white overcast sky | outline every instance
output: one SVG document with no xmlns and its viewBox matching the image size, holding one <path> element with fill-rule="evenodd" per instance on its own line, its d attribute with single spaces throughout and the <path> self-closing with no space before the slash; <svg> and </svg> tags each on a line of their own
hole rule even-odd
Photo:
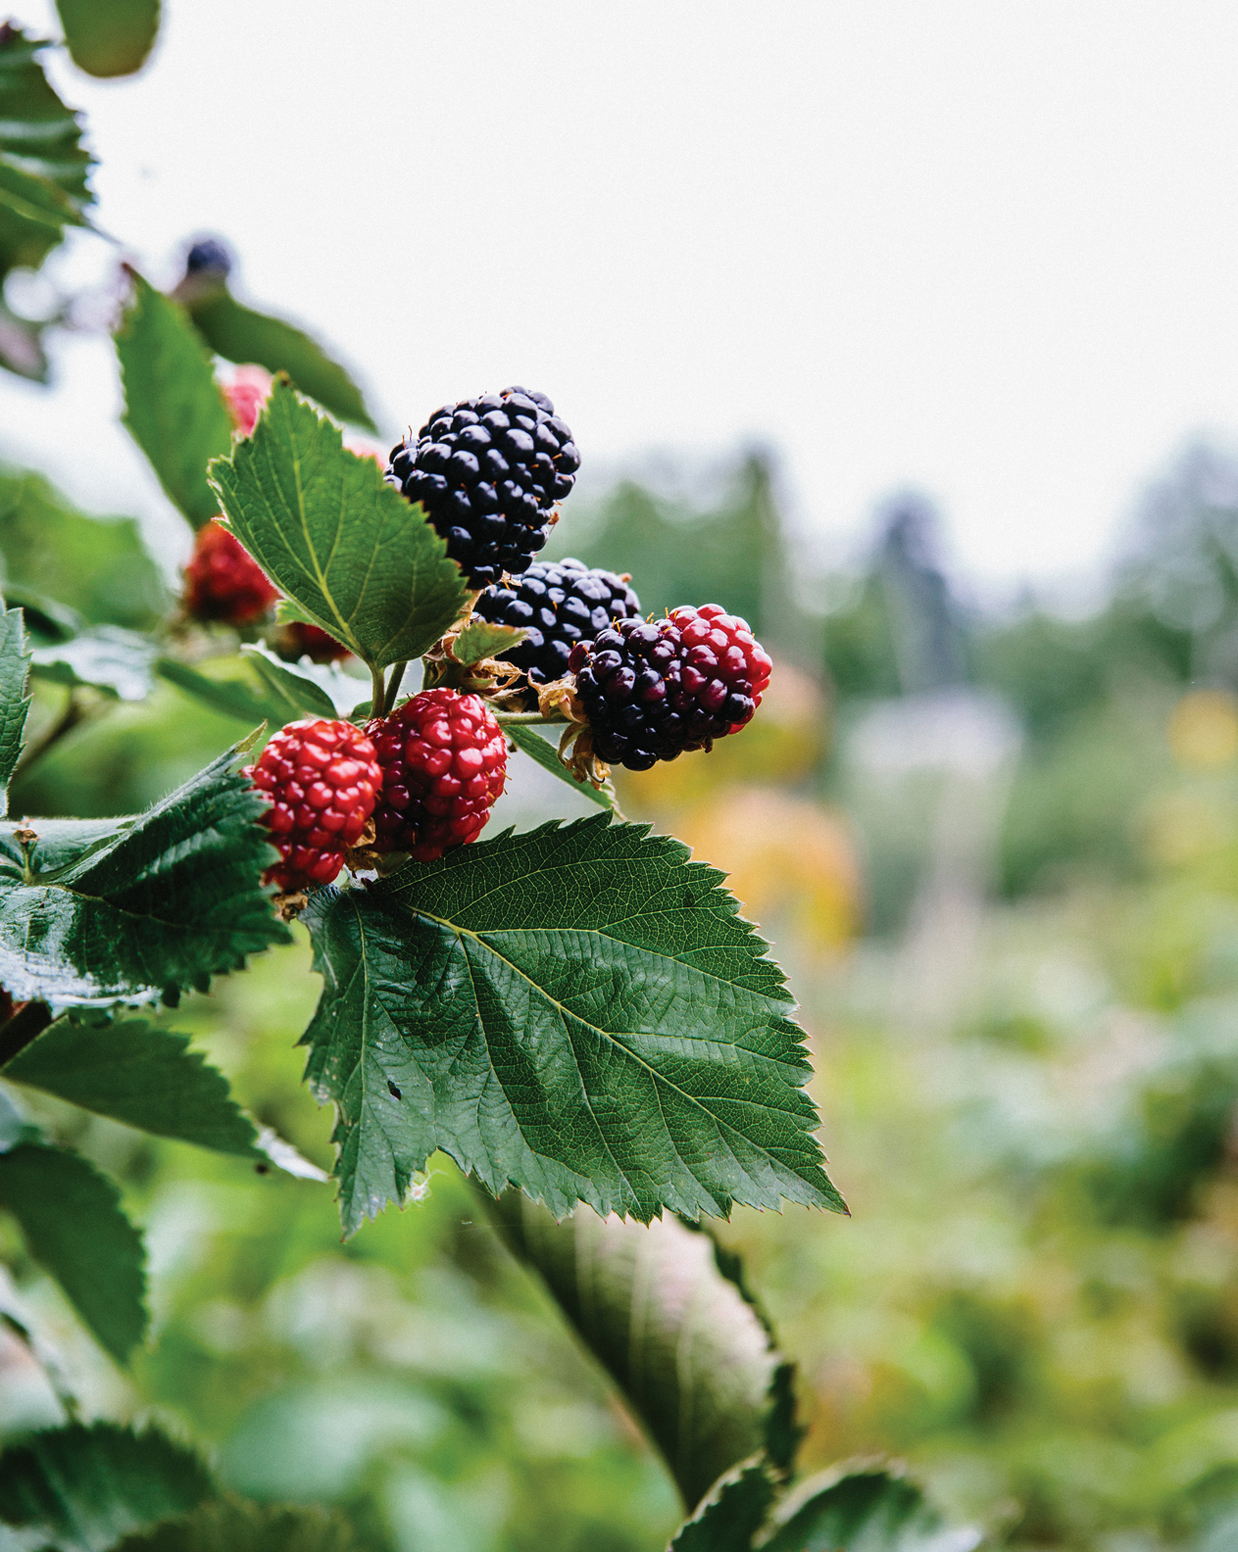
<svg viewBox="0 0 1238 1552">
<path fill-rule="evenodd" d="M 553 396 L 596 475 L 667 449 L 701 466 L 755 440 L 779 451 L 797 523 L 840 544 L 861 532 L 875 499 L 910 484 L 939 500 L 955 558 L 978 580 L 1001 584 L 1081 569 L 1104 554 L 1143 480 L 1193 433 L 1234 434 L 1238 415 L 1238 6 L 1205 0 L 846 0 L 624 0 L 471 0 L 467 5 L 401 0 L 165 0 L 165 34 L 141 77 L 109 85 L 56 66 L 65 96 L 85 110 L 98 155 L 99 219 L 158 281 L 170 280 L 185 236 L 215 230 L 239 251 L 244 295 L 308 323 L 359 371 L 390 433 L 446 400 L 519 381 Z M 63 349 L 55 394 L 0 382 L 0 450 L 47 466 L 94 508 L 154 510 L 161 498 L 109 423 L 116 397 L 106 349 L 83 340 Z M 47 0 L 13 0 L 19 21 L 54 32 Z M 76 271 L 100 264 L 79 250 Z"/>
</svg>

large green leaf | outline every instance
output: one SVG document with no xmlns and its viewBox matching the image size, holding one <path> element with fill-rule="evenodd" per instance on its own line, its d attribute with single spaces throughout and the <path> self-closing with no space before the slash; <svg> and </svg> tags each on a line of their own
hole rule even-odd
<svg viewBox="0 0 1238 1552">
<path fill-rule="evenodd" d="M 25 634 L 22 610 L 8 609 L 0 613 L 0 809 L 6 810 L 7 788 L 17 764 L 23 745 L 25 724 L 30 703 L 28 688 L 30 653 Z"/>
<path fill-rule="evenodd" d="M 877 1465 L 834 1469 L 801 1485 L 778 1511 L 779 1529 L 763 1546 L 763 1552 L 971 1552 L 982 1540 L 981 1532 L 971 1527 L 950 1526 L 929 1502 L 920 1486 L 897 1471 Z"/>
<path fill-rule="evenodd" d="M 67 641 L 33 649 L 32 670 L 35 677 L 73 687 L 88 686 L 120 700 L 139 701 L 149 695 L 153 686 L 153 671 L 158 649 L 147 637 L 113 626 L 97 626 L 89 629 Z"/>
<path fill-rule="evenodd" d="M 763 1523 L 775 1496 L 775 1487 L 762 1458 L 758 1455 L 729 1471 L 716 1483 L 688 1521 L 679 1530 L 671 1542 L 667 1552 L 752 1552 L 753 1540 Z"/>
<path fill-rule="evenodd" d="M 143 545 L 136 522 L 131 519 L 89 517 L 81 513 L 39 474 L 0 466 L 0 554 L 3 558 L 5 593 L 12 583 L 70 606 L 91 622 L 141 628 L 152 626 L 166 608 L 166 592 L 158 571 Z"/>
<path fill-rule="evenodd" d="M 259 1506 L 239 1499 L 228 1499 L 202 1505 L 188 1515 L 169 1520 L 149 1531 L 136 1533 L 116 1545 L 115 1552 L 358 1552 L 358 1545 L 348 1524 L 341 1517 L 316 1507 Z"/>
<path fill-rule="evenodd" d="M 218 507 L 207 481 L 207 465 L 215 456 L 226 455 L 232 444 L 232 422 L 222 395 L 214 379 L 210 358 L 185 311 L 153 288 L 139 275 L 133 272 L 133 297 L 116 337 L 125 395 L 124 423 L 149 460 L 167 495 L 196 528 L 214 518 Z"/>
<path fill-rule="evenodd" d="M 36 267 L 61 239 L 67 226 L 86 224 L 84 213 L 91 200 L 86 180 L 93 161 L 81 144 L 80 123 L 51 87 L 36 56 L 43 43 L 27 37 L 10 23 L 0 24 L 0 278 L 17 265 Z"/>
<path fill-rule="evenodd" d="M 33 1544 L 55 1548 L 59 1552 L 105 1552 L 128 1533 L 190 1510 L 215 1495 L 216 1489 L 207 1468 L 195 1453 L 152 1426 L 139 1430 L 98 1421 L 90 1426 L 76 1424 L 37 1433 L 0 1454 L 0 1521 L 40 1538 Z"/>
<path fill-rule="evenodd" d="M 236 751 L 230 751 L 137 819 L 118 821 L 112 833 L 100 835 L 96 822 L 80 833 L 85 850 L 68 862 L 58 860 L 79 841 L 65 822 L 27 821 L 39 838 L 31 850 L 32 878 L 13 860 L 14 838 L 7 833 L 0 853 L 0 981 L 17 1001 L 37 999 L 59 1008 L 151 1000 L 161 994 L 171 1002 L 186 986 L 206 990 L 211 976 L 242 968 L 247 955 L 288 939 L 287 929 L 274 917 L 259 874 L 276 855 L 257 819 L 265 804 L 243 776 L 233 770 Z M 44 833 L 55 837 L 56 851 L 45 851 Z"/>
<path fill-rule="evenodd" d="M 21 1226 L 30 1255 L 54 1277 L 101 1345 L 119 1362 L 124 1363 L 146 1330 L 144 1252 L 141 1237 L 123 1212 L 117 1187 L 79 1155 L 39 1143 L 23 1142 L 0 1154 L 0 1206 L 9 1211 Z"/>
<path fill-rule="evenodd" d="M 573 791 L 593 803 L 614 813 L 619 814 L 617 797 L 612 782 L 608 779 L 599 790 L 587 781 L 578 781 L 558 757 L 557 742 L 552 743 L 542 735 L 537 726 L 521 724 L 505 724 L 504 729 L 506 736 L 538 765 L 570 786 Z"/>
<path fill-rule="evenodd" d="M 319 681 L 318 677 L 287 665 L 266 649 L 255 646 L 244 646 L 241 651 L 268 693 L 297 707 L 299 716 L 332 719 L 341 714 L 334 697 Z M 348 712 L 361 699 L 365 688 L 351 680 L 347 682 Z"/>
<path fill-rule="evenodd" d="M 343 367 L 329 357 L 318 343 L 292 324 L 241 305 L 233 298 L 222 281 L 216 280 L 205 285 L 185 287 L 185 301 L 195 324 L 213 352 L 236 364 L 255 363 L 274 373 L 285 373 L 297 388 L 343 421 L 376 430 L 360 391 Z"/>
<path fill-rule="evenodd" d="M 152 1133 L 227 1153 L 258 1158 L 257 1129 L 232 1098 L 227 1078 L 190 1047 L 190 1037 L 133 1018 L 102 1026 L 77 1023 L 65 1018 L 56 1022 L 3 1068 L 3 1078 L 43 1090 L 82 1107 Z"/>
<path fill-rule="evenodd" d="M 385 483 L 376 464 L 343 448 L 341 432 L 284 384 L 278 382 L 252 436 L 237 444 L 231 459 L 212 465 L 212 482 L 232 530 L 276 584 L 306 611 L 306 615 L 373 667 L 419 657 L 451 625 L 466 598 L 462 574 L 422 512 Z"/>
<path fill-rule="evenodd" d="M 492 1214 L 511 1249 L 536 1268 L 587 1346 L 607 1369 L 661 1451 L 688 1507 L 695 1505 L 721 1475 L 757 1451 L 765 1461 L 772 1435 L 780 1447 L 789 1433 L 781 1417 L 786 1391 L 775 1383 L 784 1367 L 766 1326 L 718 1254 L 712 1238 L 669 1217 L 647 1225 L 600 1217 L 583 1207 L 562 1223 L 519 1193 L 510 1192 L 493 1204 Z M 770 1462 L 779 1472 L 790 1468 L 789 1457 Z"/>
<path fill-rule="evenodd" d="M 131 74 L 140 68 L 154 44 L 160 21 L 160 0 L 56 0 L 67 46 L 74 62 L 79 68 L 96 77 L 109 78 Z"/>
<path fill-rule="evenodd" d="M 666 1207 L 687 1215 L 728 1214 L 734 1201 L 776 1209 L 783 1199 L 845 1211 L 812 1134 L 817 1113 L 802 1088 L 810 1073 L 783 976 L 712 868 L 692 861 L 681 843 L 598 817 L 457 849 L 434 864 L 410 864 L 367 889 L 316 895 L 307 916 L 325 992 L 303 1042 L 310 1046 L 306 1075 L 320 1101 L 335 1101 L 342 1218 L 348 1232 L 403 1195 L 431 1152 L 442 1147 L 496 1195 L 512 1183 L 563 1215 L 578 1201 L 648 1221 Z"/>
</svg>

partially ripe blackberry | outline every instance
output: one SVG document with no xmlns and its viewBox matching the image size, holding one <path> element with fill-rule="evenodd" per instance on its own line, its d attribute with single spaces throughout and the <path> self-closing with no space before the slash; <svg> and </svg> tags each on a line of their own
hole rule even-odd
<svg viewBox="0 0 1238 1552">
<path fill-rule="evenodd" d="M 285 894 L 313 884 L 331 884 L 343 867 L 345 851 L 356 844 L 373 812 L 382 777 L 371 740 L 352 723 L 324 719 L 306 719 L 287 725 L 271 739 L 258 761 L 244 772 L 272 804 L 262 818 L 282 859 L 264 872 L 264 882 L 275 882 Z"/>
<path fill-rule="evenodd" d="M 272 377 L 264 368 L 254 365 L 244 365 L 236 368 L 231 381 L 222 385 L 222 390 L 235 430 L 243 437 L 250 436 L 271 394 L 273 383 Z"/>
<path fill-rule="evenodd" d="M 250 623 L 265 614 L 278 599 L 279 593 L 237 538 L 215 521 L 210 521 L 198 531 L 193 554 L 185 569 L 184 610 L 193 619 L 239 625 Z"/>
<path fill-rule="evenodd" d="M 556 502 L 569 494 L 581 461 L 570 432 L 546 396 L 516 387 L 439 408 L 415 436 L 394 447 L 386 478 L 410 501 L 422 503 L 435 529 L 448 541 L 448 555 L 459 563 L 471 588 L 480 588 L 526 571 L 534 555 L 545 545 L 551 524 L 548 515 Z"/>
<path fill-rule="evenodd" d="M 341 660 L 349 655 L 350 649 L 318 627 L 307 622 L 293 621 L 279 627 L 272 642 L 279 655 L 287 661 L 296 662 L 307 655 L 315 663 L 324 664 Z"/>
<path fill-rule="evenodd" d="M 568 671 L 569 655 L 578 642 L 590 643 L 615 620 L 639 617 L 640 601 L 626 579 L 606 570 L 586 568 L 578 559 L 568 558 L 560 562 L 536 562 L 520 577 L 484 590 L 475 604 L 476 613 L 489 622 L 527 629 L 525 640 L 500 656 L 525 671 L 516 685 L 535 687 L 562 678 Z"/>
<path fill-rule="evenodd" d="M 504 789 L 507 754 L 506 739 L 487 705 L 476 696 L 441 687 L 417 694 L 391 714 L 366 725 L 382 771 L 382 792 L 374 815 L 376 831 L 375 848 L 381 852 L 405 851 L 418 861 L 434 861 L 448 849 L 474 841 L 489 819 L 492 806 Z"/>
<path fill-rule="evenodd" d="M 729 615 L 717 604 L 680 608 L 661 621 L 622 620 L 600 634 L 591 646 L 574 647 L 570 664 L 593 736 L 593 750 L 602 761 L 636 770 L 648 770 L 658 759 L 671 760 L 683 751 L 707 747 L 715 739 L 738 731 L 750 720 L 769 681 L 772 662 L 742 619 Z"/>
</svg>

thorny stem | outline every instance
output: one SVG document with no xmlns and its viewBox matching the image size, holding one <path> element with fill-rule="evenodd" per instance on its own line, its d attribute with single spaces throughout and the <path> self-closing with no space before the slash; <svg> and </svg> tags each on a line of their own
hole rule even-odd
<svg viewBox="0 0 1238 1552">
<path fill-rule="evenodd" d="M 32 1001 L 22 1004 L 0 1029 L 0 1068 L 2 1068 L 38 1037 L 53 1021 L 52 1011 L 45 1002 Z"/>
</svg>

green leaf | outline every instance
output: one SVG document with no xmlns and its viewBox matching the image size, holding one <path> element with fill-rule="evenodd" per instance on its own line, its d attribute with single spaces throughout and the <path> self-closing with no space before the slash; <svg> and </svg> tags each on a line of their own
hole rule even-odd
<svg viewBox="0 0 1238 1552">
<path fill-rule="evenodd" d="M 157 648 L 148 638 L 117 627 L 99 626 L 87 630 L 69 641 L 33 649 L 32 672 L 36 678 L 73 687 L 85 686 L 97 689 L 113 698 L 129 701 L 142 701 L 151 692 Z"/>
<path fill-rule="evenodd" d="M 189 695 L 215 710 L 236 717 L 250 727 L 265 721 L 273 731 L 303 715 L 297 704 L 268 689 L 256 690 L 243 679 L 209 676 L 175 659 L 159 658 L 154 665 L 156 673 Z"/>
<path fill-rule="evenodd" d="M 257 820 L 265 804 L 245 778 L 231 769 L 238 751 L 233 749 L 137 819 L 119 821 L 111 836 L 97 834 L 77 859 L 63 864 L 45 849 L 45 834 L 72 846 L 73 835 L 61 822 L 27 821 L 40 838 L 32 848 L 33 881 L 26 880 L 11 860 L 0 863 L 0 980 L 16 1001 L 42 1000 L 59 1009 L 151 1000 L 161 994 L 173 1002 L 182 987 L 206 990 L 211 976 L 242 968 L 246 957 L 290 936 L 274 915 L 259 875 L 276 854 Z M 9 833 L 1 855 L 10 859 L 14 842 Z"/>
<path fill-rule="evenodd" d="M 0 614 L 0 794 L 7 813 L 7 788 L 18 762 L 24 742 L 25 724 L 31 700 L 28 690 L 28 678 L 31 656 L 25 634 L 22 610 L 9 609 Z"/>
<path fill-rule="evenodd" d="M 227 1078 L 190 1047 L 190 1036 L 152 1026 L 140 1018 L 93 1026 L 60 1019 L 4 1067 L 3 1078 L 46 1091 L 83 1108 L 155 1134 L 221 1152 L 250 1157 L 259 1157 L 256 1128 L 232 1098 Z"/>
<path fill-rule="evenodd" d="M 529 635 L 528 630 L 489 622 L 475 617 L 461 631 L 452 644 L 452 655 L 460 664 L 471 665 L 515 647 Z"/>
<path fill-rule="evenodd" d="M 762 1458 L 758 1455 L 729 1471 L 714 1485 L 691 1517 L 678 1531 L 668 1547 L 668 1552 L 751 1552 L 755 1535 L 760 1530 L 775 1496 L 775 1488 Z"/>
<path fill-rule="evenodd" d="M 212 465 L 212 482 L 232 530 L 275 583 L 305 609 L 307 617 L 373 667 L 420 657 L 456 618 L 466 597 L 462 574 L 422 512 L 385 483 L 375 462 L 345 450 L 339 430 L 279 381 L 252 436 L 238 443 L 231 458 Z"/>
<path fill-rule="evenodd" d="M 540 766 L 566 783 L 579 795 L 622 818 L 612 781 L 608 779 L 599 790 L 587 781 L 578 781 L 557 755 L 557 742 L 551 743 L 536 727 L 525 724 L 504 724 L 505 735 Z"/>
<path fill-rule="evenodd" d="M 173 1515 L 185 1513 L 215 1495 L 216 1489 L 207 1468 L 195 1453 L 150 1425 L 140 1431 L 105 1421 L 86 1426 L 77 1423 L 37 1433 L 0 1454 L 0 1522 L 42 1536 L 37 1545 L 54 1547 L 59 1552 L 107 1552 L 120 1537 Z"/>
<path fill-rule="evenodd" d="M 153 46 L 159 28 L 160 0 L 56 0 L 67 47 L 75 64 L 86 73 L 99 78 L 111 78 L 132 74 L 141 67 Z"/>
<path fill-rule="evenodd" d="M 214 377 L 209 356 L 184 310 L 150 286 L 140 275 L 131 271 L 134 293 L 116 338 L 125 395 L 124 423 L 147 457 L 168 496 L 196 529 L 215 517 L 218 507 L 207 481 L 207 464 L 215 457 L 227 454 L 232 444 L 232 421 Z"/>
<path fill-rule="evenodd" d="M 562 1223 L 518 1193 L 507 1193 L 491 1206 L 492 1215 L 513 1252 L 537 1269 L 580 1337 L 610 1374 L 663 1455 L 688 1507 L 696 1504 L 722 1474 L 768 1444 L 771 1419 L 780 1402 L 775 1383 L 784 1367 L 766 1326 L 735 1280 L 722 1269 L 712 1237 L 668 1217 L 646 1226 L 579 1210 Z"/>
<path fill-rule="evenodd" d="M 82 146 L 80 123 L 52 89 L 36 57 L 44 42 L 28 38 L 9 22 L 0 26 L 0 279 L 15 266 L 37 267 L 63 237 L 65 227 L 87 225 L 84 212 L 92 200 L 86 181 L 93 161 Z"/>
<path fill-rule="evenodd" d="M 265 649 L 254 646 L 242 646 L 242 652 L 265 687 L 273 696 L 287 701 L 297 708 L 297 716 L 333 719 L 339 714 L 335 700 L 314 678 L 301 670 L 291 668 Z M 348 689 L 350 711 L 364 687 L 350 681 L 355 688 Z"/>
<path fill-rule="evenodd" d="M 273 374 L 284 373 L 299 390 L 341 420 L 373 430 L 377 429 L 365 405 L 362 394 L 343 367 L 329 357 L 318 343 L 292 324 L 241 305 L 231 295 L 224 284 L 217 283 L 202 289 L 188 288 L 185 299 L 195 325 L 212 351 L 232 362 L 260 364 Z"/>
<path fill-rule="evenodd" d="M 21 603 L 17 588 L 29 590 L 79 611 L 89 621 L 143 629 L 153 625 L 164 612 L 168 597 L 159 573 L 144 546 L 134 519 L 86 517 L 40 475 L 0 466 L 0 554 L 3 558 L 4 592 Z"/>
<path fill-rule="evenodd" d="M 363 890 L 324 891 L 312 898 L 307 918 L 325 991 L 307 1034 L 307 1078 L 320 1102 L 335 1101 L 342 1219 L 347 1233 L 403 1195 L 431 1152 L 441 1147 L 497 1194 L 513 1183 L 563 1215 L 578 1201 L 648 1221 L 666 1207 L 686 1215 L 727 1214 L 735 1201 L 775 1209 L 783 1199 L 845 1211 L 822 1167 L 814 1107 L 802 1088 L 811 1073 L 783 977 L 713 869 L 691 861 L 683 844 L 598 817 L 456 849 L 434 864 L 411 863 Z"/>
<path fill-rule="evenodd" d="M 131 1536 L 116 1545 L 115 1552 L 358 1552 L 358 1545 L 348 1524 L 341 1517 L 316 1507 L 261 1506 L 232 1498 L 202 1505 L 192 1513 Z"/>
<path fill-rule="evenodd" d="M 975 1528 L 948 1526 L 939 1512 L 929 1503 L 920 1487 L 897 1471 L 874 1464 L 852 1468 L 835 1468 L 801 1485 L 776 1512 L 780 1527 L 763 1546 L 763 1552 L 971 1552 L 983 1538 Z"/>
<path fill-rule="evenodd" d="M 363 695 L 369 700 L 370 682 L 347 673 L 337 661 L 325 664 L 315 663 L 305 655 L 296 663 L 285 662 L 263 644 L 247 644 L 241 647 L 242 655 L 252 659 L 256 668 L 258 658 L 263 658 L 268 666 L 281 670 L 302 684 L 297 691 L 298 697 L 313 693 L 304 687 L 307 683 L 321 691 L 333 708 L 329 715 L 338 717 L 351 715 L 359 703 L 359 697 Z"/>
<path fill-rule="evenodd" d="M 30 821 L 37 829 L 38 842 L 32 850 L 37 871 L 46 876 L 67 867 L 114 840 L 119 833 L 137 822 L 137 817 L 95 820 L 45 819 Z M 0 888 L 22 879 L 23 851 L 15 836 L 15 827 L 11 824 L 0 824 Z"/>
<path fill-rule="evenodd" d="M 141 1237 L 122 1210 L 117 1187 L 80 1156 L 55 1147 L 25 1141 L 0 1155 L 0 1202 L 19 1222 L 31 1257 L 58 1281 L 68 1298 L 101 1345 L 119 1362 L 123 1364 L 146 1330 L 144 1255 Z"/>
</svg>

